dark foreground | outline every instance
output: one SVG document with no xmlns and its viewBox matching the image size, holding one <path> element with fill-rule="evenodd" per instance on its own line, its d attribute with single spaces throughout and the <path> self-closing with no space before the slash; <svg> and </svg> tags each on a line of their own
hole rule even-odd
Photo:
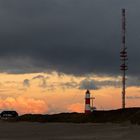
<svg viewBox="0 0 140 140">
<path fill-rule="evenodd" d="M 122 110 L 122 109 L 107 111 L 94 111 L 94 112 L 90 114 L 78 113 L 65 113 L 50 115 L 45 115 L 37 114 L 39 115 L 26 114 L 21 116 L 16 119 L 15 119 L 11 121 L 20 122 L 24 121 L 29 122 L 43 122 L 41 123 L 50 122 L 55 122 L 72 123 L 127 123 L 136 124 L 140 124 L 140 108 L 128 108 Z"/>
<path fill-rule="evenodd" d="M 108 123 L 106 124 L 82 123 L 83 124 L 77 123 L 39 123 L 23 122 L 13 123 L 5 122 L 1 122 L 0 125 L 0 140 L 139 140 L 140 138 L 140 127 L 139 125 L 121 124 L 112 124 Z"/>
<path fill-rule="evenodd" d="M 96 111 L 91 114 L 86 115 L 83 113 L 65 113 L 50 115 L 37 115 L 27 114 L 20 116 L 17 118 L 4 121 L 1 120 L 0 125 L 0 140 L 140 140 L 140 108 L 129 108 L 124 110 L 120 109 L 119 110 L 103 111 Z"/>
</svg>

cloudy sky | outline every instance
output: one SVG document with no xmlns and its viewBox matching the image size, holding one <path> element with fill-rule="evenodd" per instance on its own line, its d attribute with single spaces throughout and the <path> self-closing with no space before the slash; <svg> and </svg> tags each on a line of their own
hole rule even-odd
<svg viewBox="0 0 140 140">
<path fill-rule="evenodd" d="M 121 9 L 126 7 L 127 19 L 127 43 L 129 60 L 128 62 L 129 70 L 127 74 L 127 95 L 128 97 L 127 106 L 139 106 L 140 78 L 140 67 L 139 63 L 140 55 L 139 56 L 140 32 L 139 28 L 140 22 L 139 14 L 140 12 L 139 6 L 140 4 L 139 0 L 77 0 L 5 0 L 1 0 L 0 3 L 0 72 L 0 92 L 1 98 L 0 109 L 15 109 L 22 113 L 51 113 L 75 111 L 83 112 L 84 108 L 84 95 L 85 89 L 89 88 L 96 98 L 95 102 L 95 106 L 100 109 L 110 109 L 119 108 L 121 103 L 121 73 L 119 69 L 120 61 L 119 54 L 121 47 Z M 133 98 L 134 96 L 138 98 Z"/>
</svg>

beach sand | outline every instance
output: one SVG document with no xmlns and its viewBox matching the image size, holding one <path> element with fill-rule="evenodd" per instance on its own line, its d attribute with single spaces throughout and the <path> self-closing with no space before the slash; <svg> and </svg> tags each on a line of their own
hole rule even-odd
<svg viewBox="0 0 140 140">
<path fill-rule="evenodd" d="M 90 123 L 84 124 L 62 123 L 34 123 L 22 122 L 14 123 L 0 122 L 0 140 L 140 140 L 140 126 L 136 125 L 124 124 L 94 124 Z"/>
</svg>

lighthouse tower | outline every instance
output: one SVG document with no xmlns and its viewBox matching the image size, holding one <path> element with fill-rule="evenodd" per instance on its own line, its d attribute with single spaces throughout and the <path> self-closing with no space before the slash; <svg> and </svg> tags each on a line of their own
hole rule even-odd
<svg viewBox="0 0 140 140">
<path fill-rule="evenodd" d="M 89 90 L 87 90 L 85 96 L 85 112 L 86 114 L 91 113 L 90 100 L 90 94 Z"/>
</svg>

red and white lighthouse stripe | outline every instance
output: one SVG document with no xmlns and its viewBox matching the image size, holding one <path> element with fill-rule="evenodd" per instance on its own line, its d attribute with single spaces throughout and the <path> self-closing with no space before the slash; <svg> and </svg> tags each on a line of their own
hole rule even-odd
<svg viewBox="0 0 140 140">
<path fill-rule="evenodd" d="M 89 90 L 87 90 L 85 96 L 85 113 L 91 113 L 90 100 L 90 94 Z"/>
</svg>

